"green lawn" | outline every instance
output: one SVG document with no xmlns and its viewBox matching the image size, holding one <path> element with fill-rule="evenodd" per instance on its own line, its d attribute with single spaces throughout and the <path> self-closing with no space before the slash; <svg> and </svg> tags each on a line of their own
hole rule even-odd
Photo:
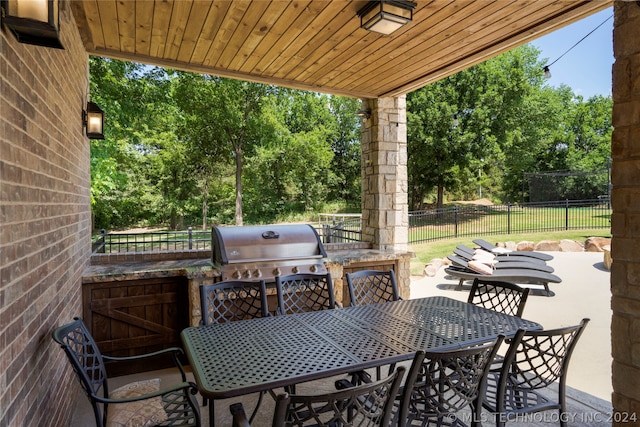
<svg viewBox="0 0 640 427">
<path fill-rule="evenodd" d="M 424 266 L 434 258 L 443 258 L 452 253 L 456 245 L 460 244 L 464 244 L 468 246 L 474 246 L 472 240 L 475 238 L 482 238 L 493 243 L 511 241 L 515 242 L 526 241 L 558 240 L 568 239 L 583 243 L 590 237 L 611 237 L 610 230 L 606 229 L 586 229 L 582 230 L 574 230 L 551 232 L 544 232 L 525 234 L 489 235 L 480 235 L 472 237 L 453 238 L 431 242 L 410 245 L 409 249 L 415 253 L 416 257 L 411 260 L 411 275 L 422 275 Z"/>
</svg>

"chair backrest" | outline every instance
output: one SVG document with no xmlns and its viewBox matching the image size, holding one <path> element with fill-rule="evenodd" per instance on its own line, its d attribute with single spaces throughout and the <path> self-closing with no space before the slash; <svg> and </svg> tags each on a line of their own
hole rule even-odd
<svg viewBox="0 0 640 427">
<path fill-rule="evenodd" d="M 530 289 L 522 287 L 514 283 L 508 282 L 486 280 L 475 278 L 469 294 L 467 302 L 489 309 L 513 316 L 521 317 L 524 310 Z"/>
<path fill-rule="evenodd" d="M 506 353 L 500 375 L 500 382 L 497 392 L 502 394 L 508 380 L 510 388 L 534 390 L 544 388 L 556 381 L 560 381 L 560 387 L 564 389 L 570 358 L 575 347 L 589 320 L 585 317 L 579 325 L 548 330 L 536 331 L 519 330 L 511 342 L 509 348 Z"/>
<path fill-rule="evenodd" d="M 351 306 L 358 306 L 399 300 L 400 299 L 395 276 L 393 270 L 386 271 L 368 270 L 364 270 L 346 274 Z"/>
<path fill-rule="evenodd" d="M 392 374 L 381 380 L 325 394 L 309 395 L 291 395 L 283 394 L 276 397 L 276 406 L 273 421 L 273 426 L 290 426 L 294 427 L 309 426 L 327 427 L 339 425 L 368 426 L 389 426 L 394 407 L 394 400 L 400 387 L 405 371 L 405 367 L 398 367 Z"/>
<path fill-rule="evenodd" d="M 455 414 L 464 409 L 474 404 L 475 410 L 474 416 L 479 420 L 481 415 L 481 405 L 482 393 L 491 364 L 504 337 L 500 335 L 495 341 L 462 349 L 435 351 L 417 351 L 407 377 L 404 390 L 401 395 L 399 418 L 411 426 L 415 420 L 420 425 L 426 425 L 425 420 L 455 420 Z"/>
<path fill-rule="evenodd" d="M 95 396 L 104 397 L 109 395 L 106 370 L 102 356 L 97 345 L 85 324 L 80 318 L 74 318 L 73 322 L 59 327 L 53 331 L 52 337 L 62 348 L 70 361 L 74 371 L 80 382 L 85 393 L 91 402 L 93 408 L 97 426 L 104 426 L 106 414 L 101 405 L 94 398 Z"/>
<path fill-rule="evenodd" d="M 206 325 L 216 323 L 224 323 L 234 321 L 252 319 L 258 317 L 265 317 L 269 315 L 268 310 L 266 290 L 266 286 L 264 281 L 225 281 L 207 285 L 200 286 L 200 297 L 202 318 L 201 323 Z"/>
<path fill-rule="evenodd" d="M 322 310 L 335 308 L 335 301 L 334 290 L 332 280 L 330 273 L 324 274 L 298 274 L 286 276 L 276 276 L 276 282 L 278 305 L 277 314 L 288 314 Z"/>
</svg>

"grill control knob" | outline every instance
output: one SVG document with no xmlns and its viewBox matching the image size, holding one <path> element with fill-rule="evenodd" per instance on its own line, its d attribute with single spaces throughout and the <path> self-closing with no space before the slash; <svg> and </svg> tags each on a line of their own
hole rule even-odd
<svg viewBox="0 0 640 427">
<path fill-rule="evenodd" d="M 248 279 L 252 277 L 252 272 L 250 270 L 246 270 L 244 273 L 244 278 L 247 278 Z"/>
<path fill-rule="evenodd" d="M 295 274 L 299 273 L 299 268 L 296 266 L 294 266 L 291 271 L 292 271 L 293 274 Z"/>
<path fill-rule="evenodd" d="M 235 270 L 232 274 L 232 278 L 235 279 L 241 279 L 242 275 L 240 271 L 239 270 Z"/>
<path fill-rule="evenodd" d="M 273 273 L 274 276 L 280 276 L 281 274 L 281 270 L 279 268 L 275 268 L 272 273 Z"/>
<path fill-rule="evenodd" d="M 256 278 L 262 277 L 262 273 L 260 269 L 256 269 L 253 274 Z"/>
<path fill-rule="evenodd" d="M 310 272 L 314 273 L 318 271 L 318 269 L 317 265 L 311 265 L 309 269 L 310 269 Z"/>
</svg>

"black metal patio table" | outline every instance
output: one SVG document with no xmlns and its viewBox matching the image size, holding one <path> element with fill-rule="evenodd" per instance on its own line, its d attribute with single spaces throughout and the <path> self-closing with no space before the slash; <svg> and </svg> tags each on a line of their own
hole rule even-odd
<svg viewBox="0 0 640 427">
<path fill-rule="evenodd" d="M 199 391 L 209 399 L 221 399 L 253 393 L 373 367 L 412 359 L 418 349 L 432 349 L 459 348 L 492 340 L 501 334 L 511 338 L 519 328 L 542 329 L 540 324 L 445 297 L 438 296 L 337 309 L 269 317 L 212 325 L 191 327 L 182 331 L 181 336 Z M 213 426 L 213 403 L 210 407 L 210 422 Z"/>
</svg>

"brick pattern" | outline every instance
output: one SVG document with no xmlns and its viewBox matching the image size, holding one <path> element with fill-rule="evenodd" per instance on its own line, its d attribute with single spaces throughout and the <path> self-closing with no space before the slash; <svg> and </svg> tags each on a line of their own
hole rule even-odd
<svg viewBox="0 0 640 427">
<path fill-rule="evenodd" d="M 88 61 L 67 2 L 61 2 L 61 21 L 63 50 L 20 44 L 7 30 L 0 31 L 0 426 L 59 426 L 68 424 L 79 387 L 62 351 L 53 344 L 51 333 L 55 327 L 81 314 L 80 279 L 83 268 L 88 264 L 90 255 L 90 190 L 89 141 L 83 135 L 81 113 L 88 91 Z"/>
<path fill-rule="evenodd" d="M 369 99 L 364 103 L 371 111 L 371 117 L 362 124 L 362 213 L 363 241 L 372 243 L 374 249 L 385 251 L 405 251 L 408 247 L 408 195 L 406 108 L 406 97 Z"/>
<path fill-rule="evenodd" d="M 614 426 L 630 425 L 624 415 L 633 414 L 640 416 L 640 332 L 640 244 L 640 185 L 638 181 L 640 165 L 640 43 L 640 5 L 635 2 L 614 2 L 614 49 L 615 63 L 613 67 L 613 96 L 614 100 L 613 119 L 614 131 L 612 141 L 612 203 L 613 207 L 612 224 L 612 241 L 611 254 L 614 261 L 611 268 L 612 310 L 612 347 L 613 363 L 612 367 L 613 387 L 612 404 L 621 417 L 614 417 Z"/>
</svg>

